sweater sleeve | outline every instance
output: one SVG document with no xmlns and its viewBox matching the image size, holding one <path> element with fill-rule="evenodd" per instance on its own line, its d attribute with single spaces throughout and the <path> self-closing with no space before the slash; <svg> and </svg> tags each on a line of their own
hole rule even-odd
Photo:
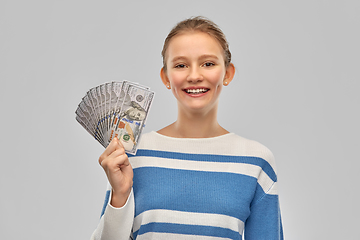
<svg viewBox="0 0 360 240">
<path fill-rule="evenodd" d="M 131 192 L 124 206 L 120 208 L 116 208 L 110 205 L 111 194 L 112 190 L 108 190 L 108 193 L 105 202 L 102 216 L 98 225 L 96 229 L 91 236 L 91 240 L 127 240 L 132 239 L 132 229 L 134 217 L 134 202 L 133 189 Z"/>
<path fill-rule="evenodd" d="M 250 207 L 251 213 L 249 217 L 245 223 L 245 240 L 283 240 L 282 224 L 279 205 L 279 199 L 277 194 L 276 185 L 277 183 L 275 182 L 267 193 L 263 193 L 265 194 Z"/>
</svg>

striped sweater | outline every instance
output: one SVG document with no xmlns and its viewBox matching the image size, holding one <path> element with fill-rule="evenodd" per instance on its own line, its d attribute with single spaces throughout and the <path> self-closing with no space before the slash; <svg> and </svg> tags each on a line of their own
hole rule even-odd
<svg viewBox="0 0 360 240">
<path fill-rule="evenodd" d="M 267 148 L 257 142 L 245 139 L 233 133 L 229 133 L 218 137 L 193 139 L 183 138 L 172 138 L 153 132 L 143 135 L 136 155 L 129 158 L 134 171 L 133 189 L 124 207 L 120 208 L 113 208 L 109 203 L 111 192 L 109 187 L 99 225 L 93 234 L 92 239 L 110 240 L 133 239 L 212 239 L 279 240 L 283 237 L 277 190 L 277 176 L 275 170 L 275 164 L 273 155 Z"/>
</svg>

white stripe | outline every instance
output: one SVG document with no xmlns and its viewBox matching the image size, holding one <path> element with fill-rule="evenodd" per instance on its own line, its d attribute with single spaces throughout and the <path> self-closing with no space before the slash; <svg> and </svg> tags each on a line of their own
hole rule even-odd
<svg viewBox="0 0 360 240">
<path fill-rule="evenodd" d="M 267 193 L 271 187 L 274 183 L 268 175 L 263 171 L 262 170 L 258 178 L 258 180 L 259 185 L 260 185 L 265 193 Z"/>
<path fill-rule="evenodd" d="M 131 157 L 130 161 L 133 168 L 134 169 L 142 167 L 155 167 L 171 169 L 188 170 L 198 171 L 213 172 L 220 172 L 240 174 L 250 176 L 258 179 L 259 184 L 263 189 L 266 193 L 274 183 L 268 175 L 258 166 L 250 164 L 243 163 L 221 162 L 209 162 L 186 160 L 169 159 L 165 158 L 145 157 Z"/>
<path fill-rule="evenodd" d="M 258 142 L 244 138 L 233 133 L 231 133 L 212 138 L 174 138 L 165 136 L 153 131 L 153 132 L 143 135 L 138 147 L 141 148 L 162 151 L 178 152 L 182 153 L 205 154 L 237 156 L 248 156 L 261 158 L 267 161 L 276 173 L 275 161 L 272 152 L 265 146 Z"/>
<path fill-rule="evenodd" d="M 154 239 L 159 240 L 167 240 L 171 239 L 182 240 L 200 240 L 198 239 L 205 240 L 232 240 L 229 238 L 224 238 L 207 236 L 191 235 L 176 234 L 168 233 L 164 233 L 150 232 L 152 233 L 147 233 L 137 236 L 137 239 L 142 240 Z"/>
<path fill-rule="evenodd" d="M 267 194 L 274 195 L 278 195 L 278 191 L 277 184 L 276 181 L 271 187 L 271 188 L 267 193 Z"/>
<path fill-rule="evenodd" d="M 146 211 L 137 216 L 134 220 L 133 231 L 139 230 L 140 226 L 153 222 L 162 223 L 166 223 L 181 224 L 192 225 L 207 226 L 224 228 L 233 230 L 233 231 L 243 233 L 244 224 L 242 221 L 234 217 L 218 214 L 206 213 L 184 212 L 171 210 L 161 209 L 155 209 Z"/>
</svg>

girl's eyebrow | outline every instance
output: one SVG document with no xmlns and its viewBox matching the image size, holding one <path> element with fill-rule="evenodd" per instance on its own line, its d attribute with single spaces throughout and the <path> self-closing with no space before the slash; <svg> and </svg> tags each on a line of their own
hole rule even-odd
<svg viewBox="0 0 360 240">
<path fill-rule="evenodd" d="M 201 60 L 209 58 L 215 59 L 219 59 L 218 58 L 216 55 L 210 54 L 206 54 L 202 55 L 198 58 Z M 187 60 L 188 58 L 184 56 L 178 56 L 174 58 L 170 61 L 174 63 L 175 62 L 181 60 Z"/>
<path fill-rule="evenodd" d="M 178 56 L 174 58 L 170 61 L 173 63 L 180 60 L 184 60 L 188 59 L 184 56 Z"/>
<path fill-rule="evenodd" d="M 214 59 L 218 59 L 219 58 L 215 55 L 211 54 L 205 54 L 199 57 L 201 58 L 198 59 L 202 59 L 200 60 L 210 58 Z"/>
</svg>

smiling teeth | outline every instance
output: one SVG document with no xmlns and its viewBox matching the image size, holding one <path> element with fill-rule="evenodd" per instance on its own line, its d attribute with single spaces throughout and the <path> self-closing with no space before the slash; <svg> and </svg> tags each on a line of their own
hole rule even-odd
<svg viewBox="0 0 360 240">
<path fill-rule="evenodd" d="M 203 93 L 208 91 L 208 89 L 186 89 L 185 91 L 190 94 L 198 94 Z"/>
</svg>

